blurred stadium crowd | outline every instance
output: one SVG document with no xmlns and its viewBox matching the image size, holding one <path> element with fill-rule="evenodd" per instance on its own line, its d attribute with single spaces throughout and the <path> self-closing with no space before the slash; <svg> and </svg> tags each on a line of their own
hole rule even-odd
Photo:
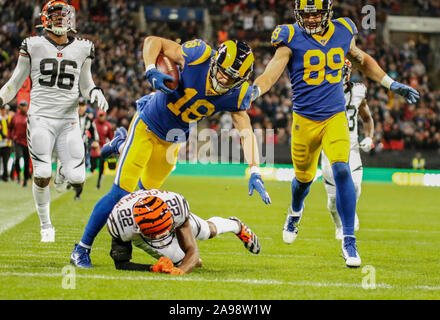
<svg viewBox="0 0 440 320">
<path fill-rule="evenodd" d="M 375 152 L 388 149 L 440 150 L 440 90 L 434 90 L 427 75 L 429 48 L 428 40 L 421 35 L 415 35 L 397 46 L 386 45 L 381 36 L 386 14 L 440 16 L 440 0 L 421 0 L 405 1 L 383 0 L 367 1 L 376 8 L 376 29 L 362 29 L 361 22 L 363 17 L 361 11 L 365 1 L 348 0 L 334 2 L 334 17 L 348 16 L 357 24 L 359 32 L 358 46 L 373 56 L 390 76 L 403 83 L 410 84 L 421 92 L 421 100 L 416 106 L 407 104 L 405 100 L 389 93 L 355 71 L 352 76 L 352 81 L 361 81 L 368 86 L 367 100 L 375 121 Z M 95 83 L 103 88 L 110 106 L 107 118 L 114 128 L 121 126 L 127 127 L 135 111 L 135 101 L 152 90 L 144 75 L 144 68 L 142 56 L 142 46 L 145 35 L 157 35 L 183 42 L 195 38 L 202 38 L 202 29 L 193 22 L 183 22 L 178 25 L 159 22 L 149 22 L 143 32 L 133 17 L 139 10 L 139 1 L 111 0 L 107 1 L 87 0 L 70 1 L 77 6 L 77 28 L 80 36 L 90 39 L 95 43 L 96 55 L 93 70 Z M 180 0 L 179 6 L 195 6 L 208 8 L 212 18 L 213 30 L 211 45 L 215 46 L 227 39 L 237 38 L 248 41 L 255 51 L 256 61 L 253 78 L 261 74 L 274 51 L 269 45 L 271 33 L 277 24 L 294 22 L 291 0 Z M 39 12 L 46 1 L 0 0 L 0 85 L 5 84 L 14 69 L 21 40 L 28 36 L 38 34 L 35 25 L 39 24 Z M 254 103 L 249 111 L 254 128 L 274 129 L 275 134 L 268 143 L 288 144 L 290 139 L 291 105 L 290 82 L 286 72 L 273 89 Z M 216 115 L 204 124 L 214 129 L 231 128 L 231 120 L 228 116 Z M 96 109 L 89 105 L 89 111 L 96 115 Z M 146 5 L 158 4 L 151 1 L 141 1 Z M 19 101 L 10 104 L 13 111 Z"/>
</svg>

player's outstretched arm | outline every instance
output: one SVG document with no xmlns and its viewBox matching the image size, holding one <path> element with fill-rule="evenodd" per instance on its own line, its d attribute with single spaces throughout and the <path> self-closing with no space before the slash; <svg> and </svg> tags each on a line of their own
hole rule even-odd
<svg viewBox="0 0 440 320">
<path fill-rule="evenodd" d="M 359 107 L 359 115 L 362 121 L 363 125 L 365 138 L 360 142 L 360 148 L 365 152 L 369 152 L 373 147 L 374 125 L 374 121 L 369 108 L 367 104 L 366 99 L 363 99 Z"/>
<path fill-rule="evenodd" d="M 164 81 L 168 80 L 173 81 L 173 78 L 157 70 L 156 65 L 156 60 L 161 52 L 171 59 L 177 64 L 183 67 L 185 62 L 182 52 L 181 45 L 173 41 L 164 38 L 153 36 L 149 36 L 144 40 L 143 53 L 143 57 L 146 69 L 146 76 L 153 88 L 157 89 L 167 94 L 174 91 L 165 86 Z"/>
<path fill-rule="evenodd" d="M 30 62 L 30 57 L 20 55 L 18 59 L 16 67 L 11 77 L 7 83 L 0 89 L 0 106 L 9 102 L 14 98 L 26 79 L 30 74 L 31 67 Z"/>
<path fill-rule="evenodd" d="M 408 103 L 415 103 L 419 100 L 420 96 L 417 90 L 413 89 L 413 88 L 393 80 L 393 79 L 386 74 L 378 64 L 375 59 L 357 47 L 354 38 L 353 38 L 351 42 L 350 48 L 347 54 L 347 58 L 351 61 L 351 63 L 365 75 L 369 78 L 379 83 L 383 86 L 400 95 L 401 95 L 407 99 Z"/>
<path fill-rule="evenodd" d="M 267 65 L 264 72 L 254 81 L 253 85 L 257 87 L 256 94 L 253 95 L 252 100 L 254 100 L 265 93 L 270 90 L 272 86 L 276 83 L 284 71 L 292 55 L 291 49 L 286 46 L 280 46 L 276 51 L 274 55 L 270 61 Z"/>
<path fill-rule="evenodd" d="M 182 226 L 176 229 L 176 235 L 180 246 L 185 255 L 179 267 L 177 268 L 176 273 L 171 274 L 179 274 L 178 272 L 179 270 L 184 273 L 188 273 L 192 271 L 196 267 L 201 266 L 201 262 L 198 247 L 194 235 L 191 228 L 189 220 L 187 220 Z"/>
<path fill-rule="evenodd" d="M 249 195 L 252 196 L 254 188 L 259 193 L 262 199 L 266 204 L 270 204 L 271 200 L 269 195 L 264 186 L 264 183 L 261 177 L 259 166 L 260 166 L 259 159 L 259 151 L 257 141 L 252 129 L 250 119 L 246 111 L 240 111 L 236 112 L 232 112 L 231 114 L 233 122 L 235 127 L 239 132 L 241 138 L 244 155 L 249 166 L 251 171 L 251 174 L 249 182 Z"/>
</svg>

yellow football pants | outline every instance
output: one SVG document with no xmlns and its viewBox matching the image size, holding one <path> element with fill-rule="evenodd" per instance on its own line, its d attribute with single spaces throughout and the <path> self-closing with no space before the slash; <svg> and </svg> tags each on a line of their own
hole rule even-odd
<svg viewBox="0 0 440 320">
<path fill-rule="evenodd" d="M 139 117 L 137 112 L 130 125 L 126 142 L 120 157 L 114 183 L 126 191 L 131 192 L 135 191 L 139 178 L 145 189 L 149 189 L 160 188 L 163 183 L 174 167 L 177 161 L 178 152 L 180 148 L 181 144 L 177 143 L 166 142 L 155 135 Z"/>
<path fill-rule="evenodd" d="M 331 164 L 338 162 L 343 162 L 348 163 L 350 148 L 350 144 L 348 123 L 345 112 L 341 112 L 323 121 L 315 121 L 299 115 L 294 112 L 292 122 L 291 154 L 297 180 L 303 183 L 307 183 L 313 180 L 317 170 L 320 153 L 323 148 Z"/>
</svg>

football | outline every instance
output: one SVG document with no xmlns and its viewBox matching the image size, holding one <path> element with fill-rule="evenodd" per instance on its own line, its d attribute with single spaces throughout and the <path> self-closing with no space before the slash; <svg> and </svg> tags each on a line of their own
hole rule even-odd
<svg viewBox="0 0 440 320">
<path fill-rule="evenodd" d="M 166 81 L 165 84 L 169 89 L 173 90 L 177 88 L 179 81 L 179 71 L 175 62 L 165 55 L 164 54 L 160 54 L 157 59 L 156 62 L 156 68 L 161 72 L 170 76 L 174 78 L 174 81 Z"/>
</svg>

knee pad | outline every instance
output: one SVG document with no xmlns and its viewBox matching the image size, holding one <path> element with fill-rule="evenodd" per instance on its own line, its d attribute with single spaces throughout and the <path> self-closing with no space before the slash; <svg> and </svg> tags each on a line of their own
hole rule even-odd
<svg viewBox="0 0 440 320">
<path fill-rule="evenodd" d="M 335 181 L 335 182 L 342 181 L 343 181 L 350 178 L 351 180 L 351 171 L 349 166 L 348 163 L 342 162 L 334 162 L 332 166 L 333 173 Z"/>
<path fill-rule="evenodd" d="M 52 166 L 50 161 L 46 162 L 36 161 L 33 160 L 33 171 L 34 177 L 46 179 L 51 178 L 52 172 Z"/>
<path fill-rule="evenodd" d="M 80 166 L 80 167 L 68 170 L 66 170 L 65 175 L 68 181 L 72 184 L 83 184 L 85 181 L 85 169 L 84 164 Z"/>
</svg>

